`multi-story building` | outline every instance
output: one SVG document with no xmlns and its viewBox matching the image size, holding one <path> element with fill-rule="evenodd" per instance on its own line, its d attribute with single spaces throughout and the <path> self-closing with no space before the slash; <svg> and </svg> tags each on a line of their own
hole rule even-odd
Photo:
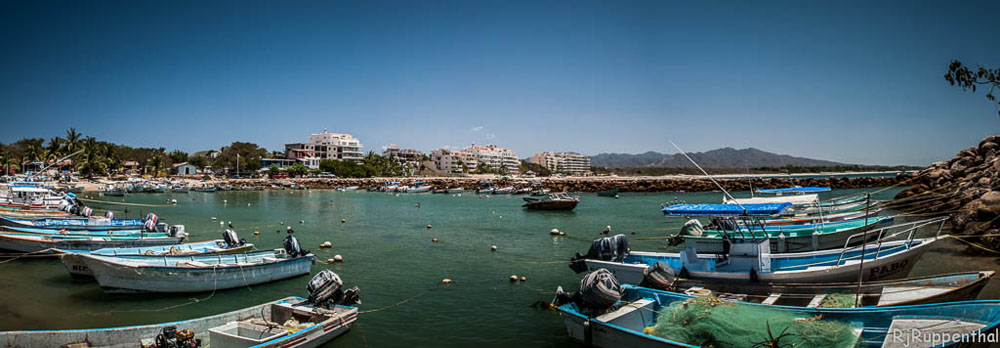
<svg viewBox="0 0 1000 348">
<path fill-rule="evenodd" d="M 320 158 L 316 156 L 315 151 L 313 146 L 309 144 L 299 143 L 285 144 L 285 154 L 287 159 L 302 162 L 307 168 L 314 169 L 318 169 Z"/>
<path fill-rule="evenodd" d="M 405 163 L 411 174 L 420 168 L 424 155 L 423 153 L 415 149 L 400 149 L 396 144 L 388 145 L 383 152 L 383 156 L 397 160 Z"/>
<path fill-rule="evenodd" d="M 534 155 L 529 158 L 529 162 L 540 165 L 556 173 L 563 173 L 571 175 L 585 175 L 590 173 L 590 161 L 589 157 L 581 154 L 570 152 L 553 153 L 549 152 L 541 152 Z"/>
<path fill-rule="evenodd" d="M 456 151 L 445 149 L 432 150 L 430 157 L 438 171 L 455 172 L 465 172 L 473 170 L 476 168 L 477 164 L 475 156 L 470 153 L 463 151 Z"/>
<path fill-rule="evenodd" d="M 309 135 L 309 143 L 293 143 L 285 145 L 286 157 L 291 158 L 296 155 L 300 156 L 304 153 L 301 150 L 310 151 L 315 158 L 317 163 L 321 160 L 351 160 L 359 163 L 364 156 L 361 150 L 362 145 L 358 139 L 349 134 L 329 133 L 325 128 L 322 133 Z M 300 152 L 295 154 L 296 150 Z"/>
<path fill-rule="evenodd" d="M 512 151 L 506 148 L 494 145 L 477 145 L 473 144 L 463 150 L 475 157 L 477 164 L 480 163 L 494 170 L 498 170 L 507 173 L 516 173 L 519 171 L 520 161 Z"/>
</svg>

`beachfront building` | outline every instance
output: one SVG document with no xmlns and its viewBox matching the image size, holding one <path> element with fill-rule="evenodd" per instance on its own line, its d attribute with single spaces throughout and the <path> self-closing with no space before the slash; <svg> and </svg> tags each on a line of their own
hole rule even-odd
<svg viewBox="0 0 1000 348">
<path fill-rule="evenodd" d="M 291 143 L 285 145 L 285 149 L 286 157 L 290 159 L 302 159 L 309 166 L 311 162 L 315 162 L 315 167 L 309 168 L 318 168 L 319 161 L 324 160 L 348 160 L 359 162 L 362 160 L 363 154 L 361 150 L 362 146 L 359 139 L 355 138 L 349 134 L 331 133 L 324 129 L 323 133 L 311 134 L 308 143 Z M 305 157 L 315 157 L 306 161 Z M 308 152 L 312 156 L 305 156 Z"/>
<path fill-rule="evenodd" d="M 398 161 L 405 163 L 411 172 L 418 170 L 425 155 L 421 152 L 415 149 L 401 149 L 395 144 L 391 144 L 384 149 L 383 156 L 396 159 Z"/>
<path fill-rule="evenodd" d="M 178 175 L 194 175 L 198 173 L 197 167 L 187 162 L 180 163 L 176 163 L 172 165 L 172 170 L 173 174 Z"/>
<path fill-rule="evenodd" d="M 510 174 L 519 172 L 520 161 L 514 153 L 509 149 L 495 145 L 477 145 L 473 144 L 463 150 L 475 157 L 476 162 L 497 171 Z"/>
<path fill-rule="evenodd" d="M 534 155 L 529 158 L 529 162 L 540 165 L 555 173 L 562 173 L 572 175 L 586 175 L 590 173 L 590 160 L 588 156 L 582 155 L 577 153 L 569 152 L 554 153 L 550 152 L 541 152 Z"/>
<path fill-rule="evenodd" d="M 288 167 L 299 160 L 294 159 L 280 158 L 262 158 L 260 161 L 262 168 L 268 168 L 273 164 L 279 168 L 283 168 Z M 305 161 L 302 162 L 305 164 Z"/>
<path fill-rule="evenodd" d="M 458 151 L 446 149 L 438 149 L 431 151 L 431 159 L 438 171 L 457 173 L 472 171 L 476 168 L 477 164 L 475 156 L 465 151 Z"/>
<path fill-rule="evenodd" d="M 302 162 L 307 168 L 314 169 L 318 169 L 319 167 L 320 158 L 316 156 L 315 152 L 311 144 L 299 143 L 285 144 L 285 154 L 287 159 Z"/>
</svg>

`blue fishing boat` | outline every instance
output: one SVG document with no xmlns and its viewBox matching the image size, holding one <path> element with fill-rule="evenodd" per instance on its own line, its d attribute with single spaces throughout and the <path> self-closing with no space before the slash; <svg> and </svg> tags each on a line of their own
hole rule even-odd
<svg viewBox="0 0 1000 348">
<path fill-rule="evenodd" d="M 618 292 L 607 290 L 610 300 L 587 301 L 591 296 L 576 297 L 575 301 L 555 304 L 561 313 L 569 336 L 574 340 L 596 347 L 671 347 L 686 348 L 709 347 L 721 348 L 736 347 L 822 347 L 826 348 L 849 347 L 928 347 L 989 346 L 989 338 L 1000 325 L 1000 301 L 988 300 L 902 306 L 850 308 L 805 308 L 722 301 L 714 297 L 702 297 L 625 285 Z M 608 282 L 605 286 L 617 291 L 617 284 Z M 600 303 L 614 303 L 605 307 Z"/>
<path fill-rule="evenodd" d="M 63 234 L 43 235 L 18 233 L 0 232 L 0 250 L 27 253 L 38 253 L 57 249 L 70 250 L 95 250 L 104 248 L 137 247 L 164 245 L 173 245 L 181 243 L 186 235 L 182 234 L 169 234 L 165 236 L 156 235 L 152 236 L 95 236 Z"/>
<path fill-rule="evenodd" d="M 49 229 L 84 230 L 105 230 L 136 229 L 143 226 L 145 219 L 118 219 L 96 218 L 53 218 L 49 217 L 36 219 L 28 219 L 0 216 L 0 225 L 16 227 L 28 227 Z"/>
<path fill-rule="evenodd" d="M 72 276 L 79 276 L 92 277 L 93 275 L 82 259 L 82 255 L 97 255 L 113 257 L 126 256 L 139 256 L 152 257 L 185 255 L 183 256 L 198 255 L 209 255 L 243 253 L 252 250 L 255 245 L 248 243 L 228 243 L 224 240 L 209 241 L 161 246 L 114 248 L 107 248 L 90 251 L 84 250 L 54 250 L 55 254 L 59 252 L 61 261 Z"/>
<path fill-rule="evenodd" d="M 864 281 L 896 279 L 906 277 L 920 256 L 934 243 L 947 237 L 939 234 L 947 217 L 939 217 L 885 227 L 852 235 L 847 241 L 874 235 L 877 241 L 847 248 L 795 253 L 772 254 L 769 240 L 746 239 L 733 241 L 727 254 L 698 254 L 694 248 L 686 248 L 679 253 L 632 252 L 624 235 L 615 236 L 616 245 L 612 247 L 602 247 L 602 240 L 595 241 L 587 255 L 577 254 L 572 260 L 570 267 L 578 272 L 608 269 L 620 280 L 627 284 L 640 284 L 651 267 L 661 262 L 672 273 L 684 278 L 739 282 L 806 283 L 857 281 L 860 272 Z M 927 238 L 913 238 L 920 228 L 937 226 L 936 236 Z M 610 249 L 615 251 L 609 254 L 604 249 Z M 751 213 L 748 206 L 746 214 Z M 734 205 L 732 209 L 741 209 Z"/>
<path fill-rule="evenodd" d="M 327 269 L 315 276 L 308 284 L 309 298 L 289 297 L 225 313 L 187 320 L 150 324 L 105 328 L 58 330 L 0 331 L 0 347 L 80 347 L 103 348 L 146 347 L 279 348 L 312 348 L 321 346 L 348 331 L 356 320 L 359 312 L 355 305 L 360 303 L 357 287 L 344 290 L 339 276 Z"/>
<path fill-rule="evenodd" d="M 771 252 L 778 253 L 809 251 L 842 248 L 859 244 L 864 241 L 861 237 L 853 239 L 851 244 L 847 244 L 848 239 L 854 234 L 888 224 L 894 218 L 886 216 L 863 216 L 855 219 L 832 221 L 822 220 L 801 224 L 767 224 L 767 219 L 782 214 L 792 207 L 790 203 L 764 203 L 762 204 L 745 204 L 741 206 L 729 204 L 676 204 L 663 209 L 663 213 L 668 216 L 691 218 L 709 218 L 711 222 L 704 229 L 699 219 L 689 220 L 679 234 L 672 237 L 672 244 L 679 244 L 682 239 L 686 246 L 694 248 L 700 253 L 711 253 L 722 254 L 727 253 L 731 244 L 750 242 L 755 243 L 759 240 L 770 240 Z M 870 238 L 875 238 L 878 234 L 870 234 Z"/>
</svg>

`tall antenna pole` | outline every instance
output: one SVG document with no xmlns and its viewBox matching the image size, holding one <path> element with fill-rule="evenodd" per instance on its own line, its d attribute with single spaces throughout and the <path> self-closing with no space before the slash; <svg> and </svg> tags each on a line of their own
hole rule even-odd
<svg viewBox="0 0 1000 348">
<path fill-rule="evenodd" d="M 863 266 L 865 255 L 865 250 L 867 242 L 867 235 L 869 228 L 868 219 L 870 206 L 871 194 L 870 192 L 866 193 L 865 228 L 862 244 L 862 248 L 861 259 L 859 265 L 859 272 L 857 288 L 856 290 L 855 307 L 859 307 L 860 301 L 860 293 L 862 284 L 863 276 Z"/>
<path fill-rule="evenodd" d="M 677 145 L 673 142 L 669 141 L 679 152 L 693 164 L 710 180 L 731 200 L 738 205 L 741 209 L 745 209 L 734 197 L 713 178 L 699 165 L 685 152 Z"/>
</svg>

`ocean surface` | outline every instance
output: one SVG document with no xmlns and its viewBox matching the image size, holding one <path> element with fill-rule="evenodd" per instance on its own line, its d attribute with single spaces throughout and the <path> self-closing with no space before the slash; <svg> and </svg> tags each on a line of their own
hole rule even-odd
<svg viewBox="0 0 1000 348">
<path fill-rule="evenodd" d="M 566 336 L 560 316 L 554 311 L 532 308 L 533 302 L 550 300 L 557 285 L 575 292 L 580 278 L 567 267 L 567 261 L 575 252 L 584 252 L 605 226 L 630 237 L 633 250 L 674 251 L 679 247 L 668 248 L 663 237 L 676 231 L 683 221 L 662 216 L 659 204 L 676 199 L 692 203 L 713 203 L 721 201 L 721 193 L 678 193 L 622 194 L 619 200 L 581 193 L 582 203 L 572 212 L 523 211 L 521 196 L 449 195 L 319 191 L 295 191 L 141 194 L 105 199 L 129 205 L 91 204 L 99 214 L 109 207 L 119 216 L 138 217 L 152 210 L 168 223 L 185 225 L 192 241 L 222 238 L 220 221 L 232 222 L 241 236 L 261 249 L 279 248 L 287 226 L 292 226 L 304 247 L 312 250 L 320 261 L 341 254 L 345 262 L 333 264 L 315 263 L 312 274 L 328 267 L 340 275 L 348 286 L 359 285 L 363 302 L 360 316 L 354 328 L 325 347 L 571 347 L 576 345 Z M 129 295 L 105 295 L 96 283 L 71 279 L 57 258 L 18 259 L 0 265 L 0 330 L 90 328 L 155 323 L 212 315 L 292 295 L 305 296 L 308 275 L 263 285 L 206 293 L 178 295 L 147 294 Z M 963 271 L 996 270 L 995 257 L 966 257 L 961 243 L 947 239 L 925 254 L 910 276 Z M 984 291 L 981 298 L 1000 298 L 1000 282 L 993 280 Z M 820 196 L 824 198 L 858 193 L 864 190 L 837 190 Z M 873 196 L 877 199 L 890 199 L 899 189 L 888 189 Z M 548 233 L 555 227 L 568 235 L 555 238 Z M 510 275 L 526 276 L 526 282 L 509 282 Z M 332 249 L 319 249 L 320 242 L 331 241 Z M 177 199 L 177 205 L 164 205 L 170 199 Z M 440 284 L 447 277 L 452 284 Z"/>
</svg>

